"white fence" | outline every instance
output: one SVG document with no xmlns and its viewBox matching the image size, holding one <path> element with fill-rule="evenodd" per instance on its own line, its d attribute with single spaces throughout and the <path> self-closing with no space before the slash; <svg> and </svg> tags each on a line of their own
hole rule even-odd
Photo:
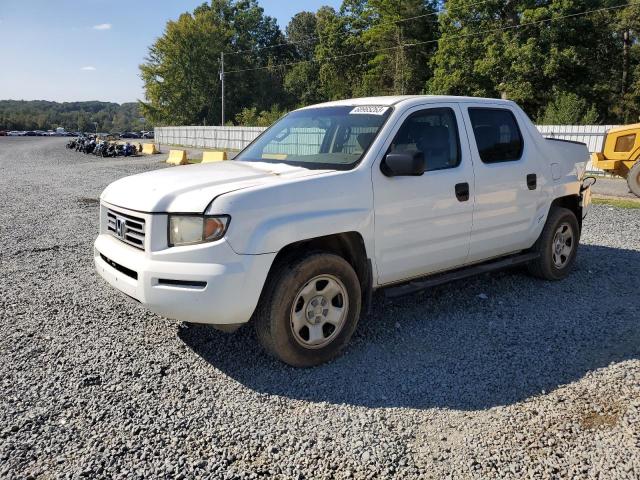
<svg viewBox="0 0 640 480">
<path fill-rule="evenodd" d="M 193 126 L 180 126 L 176 127 L 156 127 L 154 130 L 155 142 L 166 145 L 178 145 L 187 147 L 211 149 L 236 150 L 241 150 L 266 129 L 262 127 L 239 127 Z"/>
<path fill-rule="evenodd" d="M 244 127 L 183 126 L 179 127 L 155 127 L 155 138 L 157 143 L 168 145 L 178 145 L 196 148 L 232 150 L 241 150 L 265 130 L 265 127 Z M 586 143 L 590 152 L 601 151 L 605 132 L 615 126 L 609 125 L 545 125 L 536 127 L 544 136 L 549 137 Z M 590 163 L 587 170 L 592 170 Z"/>
<path fill-rule="evenodd" d="M 536 127 L 545 137 L 556 138 L 566 140 L 578 141 L 587 144 L 590 152 L 597 152 L 601 151 L 605 133 L 610 129 L 615 127 L 615 125 L 580 125 L 576 126 L 564 125 L 544 125 Z"/>
</svg>

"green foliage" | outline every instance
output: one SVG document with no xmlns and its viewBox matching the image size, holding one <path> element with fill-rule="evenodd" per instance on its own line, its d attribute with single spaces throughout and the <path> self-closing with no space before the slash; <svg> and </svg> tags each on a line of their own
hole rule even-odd
<svg viewBox="0 0 640 480">
<path fill-rule="evenodd" d="M 530 116 L 552 123 L 628 123 L 640 121 L 640 8 L 636 5 L 584 15 L 575 15 L 586 11 L 621 5 L 618 0 L 465 0 L 343 0 L 339 10 L 325 6 L 314 12 L 302 11 L 293 17 L 282 33 L 274 18 L 265 15 L 257 0 L 212 0 L 168 23 L 163 34 L 150 48 L 146 60 L 140 67 L 145 87 L 145 102 L 124 105 L 88 103 L 54 107 L 44 103 L 0 109 L 0 128 L 52 128 L 58 124 L 73 128 L 91 129 L 95 120 L 103 131 L 135 128 L 137 116 L 144 116 L 152 125 L 216 125 L 221 123 L 221 84 L 219 76 L 221 52 L 225 54 L 225 106 L 227 123 L 267 124 L 292 108 L 330 100 L 362 96 L 430 93 L 509 98 L 519 103 Z"/>
<path fill-rule="evenodd" d="M 365 51 L 376 51 L 360 57 L 362 72 L 362 81 L 353 91 L 358 95 L 387 95 L 418 94 L 422 92 L 425 83 L 431 74 L 429 59 L 434 53 L 436 45 L 433 41 L 437 38 L 438 28 L 437 16 L 431 15 L 436 13 L 436 2 L 421 0 L 349 0 L 344 3 L 343 12 L 350 24 L 360 29 L 362 46 Z M 404 48 L 408 44 L 421 44 L 421 48 Z M 413 21 L 397 22 L 401 19 L 421 17 Z"/>
<path fill-rule="evenodd" d="M 547 104 L 555 101 L 555 91 L 572 93 L 581 98 L 606 122 L 616 123 L 633 102 L 634 91 L 622 96 L 623 45 L 621 30 L 631 30 L 629 23 L 637 22 L 638 9 L 634 7 L 632 15 L 627 9 L 603 11 L 589 15 L 566 17 L 577 13 L 620 4 L 607 0 L 552 0 L 542 3 L 535 0 L 487 2 L 480 4 L 474 0 L 447 0 L 445 12 L 440 16 L 441 32 L 438 49 L 433 59 L 434 76 L 426 83 L 429 93 L 503 97 L 517 101 L 531 114 L 547 110 Z M 637 29 L 635 31 L 632 45 L 637 49 Z M 588 117 L 579 116 L 581 122 L 595 117 L 591 112 Z"/>
<path fill-rule="evenodd" d="M 293 60 L 307 63 L 301 63 L 291 66 L 284 79 L 284 89 L 293 100 L 294 105 L 307 105 L 320 102 L 325 99 L 319 79 L 319 66 L 312 61 L 318 42 L 318 21 L 316 15 L 310 12 L 300 12 L 293 17 L 286 28 L 287 40 L 291 43 L 294 53 Z"/>
<path fill-rule="evenodd" d="M 588 106 L 587 101 L 573 93 L 568 93 L 564 92 L 557 95 L 557 97 L 548 104 L 543 116 L 539 119 L 539 123 L 547 125 L 592 125 L 598 122 L 597 112 L 594 105 Z"/>
<path fill-rule="evenodd" d="M 640 16 L 635 6 L 581 16 L 576 13 L 618 5 L 614 0 L 488 0 L 344 0 L 339 10 L 324 6 L 315 12 L 302 11 L 292 18 L 283 35 L 272 18 L 265 16 L 255 0 L 214 0 L 168 24 L 165 34 L 150 48 L 148 61 L 141 67 L 148 97 L 142 112 L 159 123 L 219 123 L 220 84 L 217 75 L 220 52 L 226 51 L 227 109 L 234 120 L 256 124 L 260 112 L 268 112 L 274 104 L 289 109 L 322 101 L 362 96 L 430 93 L 508 98 L 518 102 L 529 114 L 547 121 L 566 119 L 571 123 L 636 121 L 640 116 Z"/>
<path fill-rule="evenodd" d="M 165 32 L 150 48 L 145 62 L 140 67 L 147 97 L 141 108 L 146 116 L 159 125 L 176 124 L 219 124 L 221 113 L 221 93 L 219 73 L 221 67 L 220 54 L 232 50 L 244 53 L 225 56 L 225 71 L 237 71 L 226 84 L 226 109 L 229 117 L 233 117 L 243 108 L 249 105 L 262 109 L 268 109 L 284 96 L 282 72 L 267 67 L 281 63 L 290 58 L 290 52 L 285 49 L 264 49 L 270 46 L 283 43 L 285 39 L 273 18 L 266 16 L 256 0 L 212 0 L 210 4 L 203 4 L 191 13 L 182 14 L 177 21 L 168 22 Z"/>
<path fill-rule="evenodd" d="M 271 125 L 274 123 L 288 112 L 279 109 L 278 105 L 274 105 L 269 111 L 262 111 L 258 113 L 257 108 L 245 108 L 236 115 L 236 122 L 238 125 L 249 126 L 266 127 Z"/>
<path fill-rule="evenodd" d="M 354 89 L 356 69 L 353 64 L 357 64 L 358 56 L 350 57 L 340 57 L 362 50 L 359 36 L 349 35 L 349 26 L 345 17 L 329 7 L 321 7 L 317 13 L 317 28 L 319 40 L 315 50 L 315 57 L 319 66 L 318 80 L 323 97 L 328 100 L 347 98 L 351 96 Z"/>
<path fill-rule="evenodd" d="M 120 105 L 113 103 L 92 101 L 88 102 L 67 102 L 61 103 L 45 101 L 25 101 L 3 100 L 0 104 L 0 130 L 48 130 L 63 127 L 68 131 L 95 131 L 97 122 L 99 131 L 108 132 L 118 132 L 151 128 L 151 124 L 145 124 L 141 117 L 137 103 L 127 103 Z"/>
</svg>

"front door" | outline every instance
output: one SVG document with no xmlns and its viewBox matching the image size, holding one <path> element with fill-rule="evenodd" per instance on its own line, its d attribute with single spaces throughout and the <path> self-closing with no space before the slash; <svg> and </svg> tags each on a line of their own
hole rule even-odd
<svg viewBox="0 0 640 480">
<path fill-rule="evenodd" d="M 438 104 L 431 107 L 417 107 L 409 111 L 398 124 L 396 131 L 389 139 L 384 151 L 388 153 L 405 151 L 410 152 L 421 151 L 425 154 L 426 171 L 422 176 L 388 177 L 381 172 L 380 165 L 384 158 L 380 159 L 373 167 L 374 204 L 375 208 L 375 250 L 379 284 L 386 284 L 462 265 L 467 261 L 474 204 L 474 176 L 467 136 L 459 133 L 464 124 L 459 107 L 455 104 Z"/>
</svg>

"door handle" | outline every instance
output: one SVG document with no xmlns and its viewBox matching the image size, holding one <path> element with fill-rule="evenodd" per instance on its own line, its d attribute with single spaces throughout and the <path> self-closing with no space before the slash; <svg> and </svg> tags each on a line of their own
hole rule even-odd
<svg viewBox="0 0 640 480">
<path fill-rule="evenodd" d="M 460 183 L 455 185 L 455 192 L 457 199 L 461 202 L 468 201 L 470 196 L 469 189 L 469 184 L 467 183 Z"/>
<path fill-rule="evenodd" d="M 526 178 L 528 190 L 535 190 L 537 187 L 537 175 L 535 174 L 528 174 Z"/>
</svg>

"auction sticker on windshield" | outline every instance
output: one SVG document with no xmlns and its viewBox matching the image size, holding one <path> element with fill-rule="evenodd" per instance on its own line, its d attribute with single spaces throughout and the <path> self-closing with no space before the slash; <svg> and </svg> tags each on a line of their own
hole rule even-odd
<svg viewBox="0 0 640 480">
<path fill-rule="evenodd" d="M 382 115 L 388 111 L 389 107 L 383 106 L 359 106 L 348 112 L 351 114 L 359 114 L 378 115 Z"/>
</svg>

